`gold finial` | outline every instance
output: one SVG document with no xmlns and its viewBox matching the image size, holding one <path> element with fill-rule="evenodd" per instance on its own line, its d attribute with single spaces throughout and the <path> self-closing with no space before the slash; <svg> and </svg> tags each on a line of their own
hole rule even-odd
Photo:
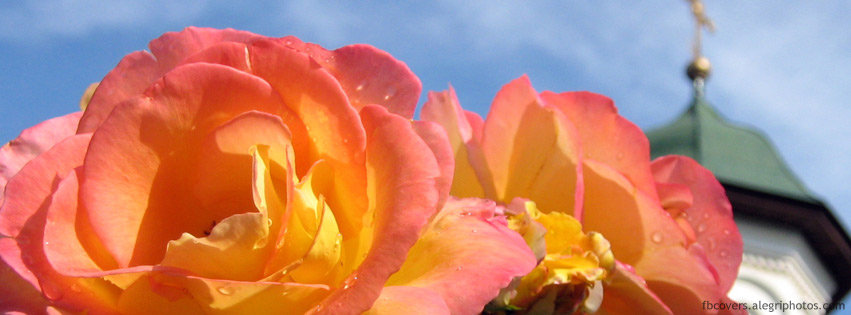
<svg viewBox="0 0 851 315">
<path fill-rule="evenodd" d="M 691 6 L 691 10 L 695 20 L 695 31 L 694 40 L 692 45 L 693 55 L 693 60 L 689 65 L 687 69 L 687 76 L 693 81 L 699 78 L 702 79 L 707 79 L 711 69 L 709 60 L 701 54 L 702 46 L 702 30 L 705 29 L 710 32 L 714 31 L 715 27 L 714 23 L 709 19 L 705 12 L 703 4 L 701 0 L 688 0 Z"/>
</svg>

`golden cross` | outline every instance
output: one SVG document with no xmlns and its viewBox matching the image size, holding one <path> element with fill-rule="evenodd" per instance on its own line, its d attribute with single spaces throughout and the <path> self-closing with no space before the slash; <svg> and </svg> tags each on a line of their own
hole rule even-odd
<svg viewBox="0 0 851 315">
<path fill-rule="evenodd" d="M 702 56 L 701 49 L 702 28 L 710 32 L 714 31 L 715 27 L 714 23 L 709 19 L 705 12 L 703 4 L 701 0 L 685 0 L 691 3 L 691 10 L 695 20 L 695 34 L 694 41 L 692 46 L 694 58 L 696 60 Z"/>
</svg>

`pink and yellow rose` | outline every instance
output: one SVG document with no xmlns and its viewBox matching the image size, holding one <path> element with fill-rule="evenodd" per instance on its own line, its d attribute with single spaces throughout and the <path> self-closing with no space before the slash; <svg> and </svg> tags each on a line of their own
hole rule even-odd
<svg viewBox="0 0 851 315">
<path fill-rule="evenodd" d="M 422 113 L 423 120 L 439 123 L 446 129 L 455 157 L 455 175 L 451 189 L 452 196 L 487 198 L 514 209 L 513 227 L 525 236 L 541 263 L 534 271 L 513 285 L 514 293 L 501 295 L 504 300 L 494 302 L 529 310 L 554 312 L 592 311 L 597 308 L 604 314 L 640 313 L 645 314 L 694 314 L 708 312 L 700 307 L 702 301 L 725 301 L 741 263 L 742 239 L 732 218 L 731 208 L 722 187 L 710 172 L 685 156 L 669 156 L 650 161 L 648 141 L 640 129 L 619 115 L 611 100 L 603 96 L 585 92 L 562 93 L 536 92 L 525 76 L 508 84 L 497 94 L 486 120 L 461 108 L 452 89 L 439 93 L 431 92 Z M 602 305 L 599 299 L 602 284 Z"/>
<path fill-rule="evenodd" d="M 57 311 L 107 313 L 220 313 L 237 314 L 405 312 L 476 314 L 514 277 L 529 273 L 536 261 L 521 236 L 508 229 L 501 207 L 489 200 L 448 198 L 455 170 L 452 149 L 444 131 L 435 123 L 410 121 L 420 92 L 420 82 L 403 63 L 368 45 L 353 45 L 330 51 L 292 37 L 270 38 L 240 31 L 191 28 L 151 41 L 150 52 L 139 51 L 126 56 L 83 101 L 84 111 L 50 120 L 29 129 L 0 150 L 0 235 L 1 310 L 34 313 Z"/>
</svg>

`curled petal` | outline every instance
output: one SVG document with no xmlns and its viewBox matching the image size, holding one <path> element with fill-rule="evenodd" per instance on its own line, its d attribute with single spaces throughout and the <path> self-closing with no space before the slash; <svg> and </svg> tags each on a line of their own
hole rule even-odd
<svg viewBox="0 0 851 315">
<path fill-rule="evenodd" d="M 66 138 L 49 150 L 32 159 L 5 187 L 5 194 L 7 198 L 0 209 L 0 234 L 9 236 L 16 237 L 27 222 L 50 196 L 54 188 L 56 177 L 64 177 L 75 167 L 82 165 L 86 147 L 91 139 L 91 134 L 77 135 Z"/>
<path fill-rule="evenodd" d="M 383 106 L 390 112 L 411 119 L 413 115 L 422 89 L 420 81 L 404 63 L 394 58 L 388 53 L 368 45 L 360 44 L 345 46 L 333 51 L 329 51 L 316 44 L 304 43 L 295 37 L 289 36 L 277 40 L 277 42 L 308 55 L 318 64 L 331 72 L 344 90 L 352 105 L 359 111 L 365 106 L 372 104 Z"/>
<path fill-rule="evenodd" d="M 738 273 L 738 267 L 741 263 L 743 248 L 742 239 L 734 220 L 731 206 L 721 185 L 709 171 L 690 158 L 682 156 L 665 156 L 654 161 L 651 166 L 656 179 L 659 183 L 684 185 L 689 188 L 694 198 L 692 204 L 684 210 L 684 217 L 695 234 L 696 240 L 707 252 L 707 257 L 718 273 L 720 291 L 726 292 L 731 288 Z"/>
<path fill-rule="evenodd" d="M 234 42 L 243 43 L 266 37 L 258 35 L 249 32 L 231 29 L 217 30 L 219 29 L 191 27 L 187 27 L 183 31 L 166 33 L 149 43 L 149 48 L 156 59 L 160 70 L 163 73 L 173 68 L 191 56 L 211 46 L 224 42 Z"/>
<path fill-rule="evenodd" d="M 340 230 L 347 239 L 353 237 L 360 226 L 367 206 L 365 189 L 364 149 L 366 145 L 366 137 L 357 112 L 349 103 L 346 95 L 335 78 L 325 69 L 318 66 L 314 60 L 299 52 L 282 46 L 271 40 L 258 40 L 249 45 L 249 55 L 253 73 L 267 81 L 280 95 L 284 103 L 303 122 L 310 141 L 308 154 L 296 151 L 298 175 L 303 175 L 307 168 L 317 160 L 322 159 L 328 162 L 335 170 L 335 188 L 332 195 L 325 196 L 336 217 L 340 218 Z M 299 135 L 299 131 L 291 129 L 294 135 Z"/>
<path fill-rule="evenodd" d="M 162 72 L 158 69 L 157 62 L 151 54 L 145 51 L 137 51 L 124 57 L 119 64 L 104 77 L 93 94 L 80 121 L 77 133 L 90 133 L 96 130 L 118 104 L 143 92 L 154 82 L 162 76 Z"/>
<path fill-rule="evenodd" d="M 451 186 L 453 182 L 453 175 L 455 167 L 452 148 L 449 145 L 445 131 L 438 124 L 429 122 L 419 121 L 414 121 L 414 129 L 417 133 L 431 149 L 440 168 L 441 172 L 441 176 L 437 180 L 437 186 L 440 199 L 436 208 L 442 208 L 442 207 L 450 193 Z"/>
<path fill-rule="evenodd" d="M 61 181 L 53 194 L 47 215 L 47 224 L 50 228 L 44 230 L 44 249 L 46 257 L 56 271 L 67 276 L 75 276 L 117 268 L 115 261 L 103 247 L 101 242 L 94 233 L 88 219 L 88 213 L 84 207 L 78 203 L 79 180 L 77 175 L 81 173 L 81 167 L 78 168 Z"/>
<path fill-rule="evenodd" d="M 505 222 L 493 217 L 495 206 L 494 202 L 478 199 L 458 199 L 450 198 L 442 210 L 430 223 L 417 243 L 411 250 L 405 263 L 400 271 L 392 276 L 388 282 L 389 286 L 409 286 L 429 289 L 440 294 L 453 314 L 471 314 L 481 312 L 486 303 L 496 297 L 500 290 L 508 285 L 514 277 L 521 276 L 532 270 L 536 264 L 535 257 L 521 236 L 507 227 Z"/>
<path fill-rule="evenodd" d="M 197 176 L 190 171 L 197 165 L 202 142 L 213 129 L 239 114 L 252 110 L 276 113 L 282 106 L 279 95 L 263 80 L 240 71 L 214 64 L 199 63 L 182 66 L 170 72 L 148 90 L 144 96 L 118 106 L 93 136 L 86 156 L 85 179 L 80 191 L 81 200 L 88 209 L 93 228 L 122 268 L 134 265 L 156 264 L 162 259 L 165 249 L 162 245 L 181 236 L 185 231 L 197 236 L 210 227 L 213 220 L 219 221 L 233 214 L 234 209 L 252 209 L 254 204 L 250 195 L 230 201 L 238 203 L 210 211 L 198 206 L 191 183 Z"/>
<path fill-rule="evenodd" d="M 0 205 L 2 205 L 4 198 L 3 191 L 9 180 L 23 168 L 25 164 L 40 154 L 46 151 L 62 140 L 74 134 L 81 116 L 81 112 L 74 113 L 48 120 L 25 130 L 15 139 L 6 144 L 0 148 Z"/>
<path fill-rule="evenodd" d="M 627 177 L 638 189 L 654 199 L 656 198 L 655 184 L 647 162 L 650 158 L 649 142 L 641 129 L 618 114 L 613 101 L 602 95 L 586 92 L 570 92 L 558 94 L 550 92 L 544 92 L 541 96 L 546 102 L 557 108 L 570 119 L 576 128 L 580 137 L 583 150 L 583 156 L 609 165 Z"/>
<path fill-rule="evenodd" d="M 367 255 L 358 269 L 346 279 L 344 288 L 333 293 L 320 307 L 321 312 L 330 314 L 362 312 L 370 308 L 390 275 L 399 270 L 409 250 L 417 240 L 419 234 L 411 231 L 420 231 L 434 212 L 439 198 L 435 180 L 441 176 L 440 169 L 431 150 L 414 131 L 409 121 L 378 106 L 367 106 L 360 112 L 369 140 L 366 153 L 370 207 L 374 214 L 374 220 L 364 222 L 365 232 L 372 234 L 360 236 L 372 240 L 370 247 L 359 249 Z M 367 213 L 366 218 L 373 217 Z"/>
<path fill-rule="evenodd" d="M 422 112 L 422 120 L 436 122 L 446 130 L 450 146 L 454 152 L 455 166 L 451 191 L 452 196 L 464 197 L 495 198 L 495 194 L 490 173 L 481 149 L 481 118 L 479 118 L 478 132 L 479 136 L 475 138 L 472 126 L 455 96 L 454 89 L 450 86 L 449 90 L 439 93 L 430 91 L 428 101 L 424 106 Z"/>
<path fill-rule="evenodd" d="M 579 143 L 576 132 L 570 122 L 556 110 L 546 105 L 537 95 L 526 75 L 507 84 L 497 95 L 484 126 L 482 147 L 496 187 L 497 200 L 507 203 L 517 196 L 532 199 L 543 212 L 561 212 L 575 215 L 581 219 L 583 190 Z M 552 187 L 559 187 L 567 193 L 552 193 Z"/>
</svg>

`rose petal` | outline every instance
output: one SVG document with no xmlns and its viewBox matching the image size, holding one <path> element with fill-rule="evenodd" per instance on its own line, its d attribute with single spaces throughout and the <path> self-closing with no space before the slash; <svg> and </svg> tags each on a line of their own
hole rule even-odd
<svg viewBox="0 0 851 315">
<path fill-rule="evenodd" d="M 602 304 L 597 314 L 626 314 L 630 313 L 651 314 L 671 314 L 671 310 L 648 288 L 644 280 L 633 272 L 630 267 L 618 262 L 610 282 L 604 288 L 604 295 Z"/>
<path fill-rule="evenodd" d="M 81 116 L 83 112 L 77 112 L 63 116 L 55 118 L 45 121 L 25 130 L 15 139 L 6 144 L 0 148 L 0 206 L 5 198 L 3 192 L 9 180 L 23 168 L 25 164 L 40 154 L 46 151 L 62 140 L 74 134 Z"/>
<path fill-rule="evenodd" d="M 162 73 L 158 68 L 156 59 L 149 53 L 145 51 L 137 51 L 125 56 L 117 66 L 107 74 L 100 83 L 92 96 L 80 121 L 77 133 L 87 133 L 94 132 L 118 104 L 141 93 L 160 77 Z"/>
<path fill-rule="evenodd" d="M 156 58 L 158 66 L 162 73 L 174 68 L 179 64 L 192 55 L 209 47 L 224 42 L 234 42 L 245 43 L 255 39 L 266 38 L 263 36 L 257 35 L 249 32 L 231 29 L 226 29 L 222 30 L 209 28 L 188 27 L 179 32 L 172 32 L 166 33 L 160 37 L 151 41 L 149 45 L 150 50 Z"/>
<path fill-rule="evenodd" d="M 632 265 L 635 269 L 647 282 L 649 287 L 676 313 L 685 310 L 679 307 L 685 307 L 692 312 L 688 307 L 700 304 L 700 300 L 714 301 L 720 298 L 715 277 L 711 266 L 704 262 L 699 253 L 687 250 L 685 236 L 676 223 L 656 202 L 635 188 L 628 179 L 613 168 L 592 160 L 584 160 L 584 178 L 586 185 L 586 215 L 582 225 L 586 230 L 600 232 L 610 241 L 613 254 L 619 261 Z M 629 229 L 621 228 L 628 225 Z"/>
<path fill-rule="evenodd" d="M 78 204 L 78 197 L 79 183 L 78 176 L 82 171 L 80 166 L 61 181 L 53 194 L 47 215 L 47 228 L 44 232 L 44 251 L 47 259 L 56 271 L 67 276 L 79 276 L 89 273 L 98 272 L 117 268 L 117 263 L 104 248 L 102 244 L 93 231 L 88 218 L 88 213 L 85 208 Z"/>
<path fill-rule="evenodd" d="M 321 304 L 319 311 L 330 314 L 344 313 L 357 313 L 368 310 L 378 296 L 387 279 L 402 266 L 408 251 L 417 240 L 418 233 L 411 233 L 421 229 L 435 210 L 439 197 L 434 181 L 442 175 L 430 149 L 414 131 L 409 121 L 378 106 L 367 106 L 360 112 L 369 140 L 366 155 L 370 206 L 374 212 L 374 220 L 364 222 L 365 232 L 374 231 L 371 235 L 362 235 L 361 238 L 372 239 L 371 247 L 361 248 L 354 256 L 359 258 L 361 253 L 368 253 L 358 269 L 346 280 L 344 288 L 335 292 Z M 373 218 L 367 213 L 366 218 Z"/>
<path fill-rule="evenodd" d="M 93 132 L 107 117 L 112 110 L 120 103 L 142 93 L 165 73 L 174 68 L 182 61 L 188 57 L 210 46 L 225 41 L 245 42 L 253 38 L 262 38 L 264 37 L 247 32 L 230 29 L 220 30 L 205 28 L 188 27 L 182 31 L 167 33 L 149 43 L 149 47 L 154 54 L 143 51 L 138 51 L 125 56 L 119 64 L 107 74 L 94 94 L 81 121 L 78 133 Z"/>
<path fill-rule="evenodd" d="M 204 62 L 225 65 L 246 72 L 250 72 L 250 67 L 247 47 L 245 43 L 231 42 L 220 42 L 212 45 L 189 56 L 179 62 L 178 65 L 191 64 L 189 63 Z"/>
<path fill-rule="evenodd" d="M 280 94 L 283 101 L 303 121 L 311 142 L 307 166 L 319 159 L 327 160 L 335 170 L 336 177 L 334 194 L 325 196 L 336 217 L 340 219 L 340 228 L 345 238 L 351 238 L 356 234 L 367 206 L 364 189 L 365 185 L 364 152 L 366 138 L 357 113 L 349 103 L 344 92 L 335 78 L 306 55 L 284 47 L 272 41 L 258 40 L 249 46 L 250 61 L 255 74 L 265 79 Z M 303 158 L 301 154 L 296 158 Z"/>
<path fill-rule="evenodd" d="M 69 173 L 73 167 L 82 164 L 83 154 L 91 136 L 90 133 L 67 138 L 31 161 L 9 183 L 6 190 L 10 195 L 2 209 L 3 226 L 14 231 L 15 239 L 2 238 L 3 245 L 0 249 L 0 258 L 21 276 L 37 288 L 56 305 L 72 310 L 81 311 L 87 309 L 93 312 L 107 312 L 113 308 L 117 297 L 117 291 L 115 287 L 100 279 L 78 279 L 64 276 L 56 272 L 46 258 L 44 238 L 48 210 L 51 205 L 51 196 L 57 187 L 62 187 L 63 176 Z"/>
<path fill-rule="evenodd" d="M 200 278 L 175 271 L 156 271 L 145 275 L 134 282 L 131 286 L 141 286 L 136 292 L 125 293 L 120 302 L 123 311 L 132 311 L 132 306 L 147 303 L 146 299 L 157 295 L 162 297 L 153 301 L 156 310 L 170 310 L 170 306 L 191 305 L 184 298 L 193 301 L 204 313 L 247 314 L 260 314 L 271 313 L 275 314 L 292 313 L 301 314 L 307 311 L 329 292 L 327 286 L 292 283 L 264 282 L 247 282 Z"/>
<path fill-rule="evenodd" d="M 463 197 L 496 198 L 491 175 L 482 152 L 480 138 L 476 139 L 473 135 L 472 128 L 459 104 L 453 88 L 450 86 L 449 90 L 439 93 L 430 91 L 428 100 L 424 106 L 421 115 L 423 120 L 437 123 L 445 129 L 450 145 L 453 150 L 455 159 L 455 168 L 451 191 L 452 196 Z"/>
<path fill-rule="evenodd" d="M 581 141 L 584 157 L 604 163 L 611 166 L 626 176 L 638 189 L 654 199 L 657 197 L 654 181 L 647 162 L 650 158 L 649 143 L 641 129 L 618 114 L 612 100 L 602 95 L 586 92 L 570 92 L 558 94 L 550 92 L 543 92 L 540 97 L 547 103 L 560 109 L 574 125 L 578 131 Z"/>
<path fill-rule="evenodd" d="M 522 237 L 494 218 L 495 203 L 480 199 L 458 199 L 450 198 L 443 209 L 427 227 L 421 237 L 411 250 L 402 268 L 388 280 L 387 286 L 409 286 L 425 288 L 440 294 L 453 314 L 471 314 L 481 312 L 484 306 L 516 277 L 526 274 L 536 266 L 536 259 Z"/>
<path fill-rule="evenodd" d="M 738 268 L 741 263 L 743 248 L 742 239 L 734 220 L 731 206 L 726 196 L 724 189 L 710 171 L 699 165 L 696 161 L 684 156 L 666 156 L 655 160 L 651 165 L 655 179 L 661 183 L 686 185 L 692 193 L 694 200 L 691 206 L 685 209 L 686 220 L 691 226 L 695 233 L 697 242 L 708 251 L 707 255 L 709 260 L 718 272 L 720 290 L 725 293 L 731 288 L 738 274 Z"/>
<path fill-rule="evenodd" d="M 14 240 L 9 238 L 0 237 L 0 283 L 4 284 L 0 286 L 0 311 L 8 313 L 15 312 L 21 312 L 24 314 L 33 314 L 41 312 L 49 305 L 48 302 L 37 288 L 32 285 L 34 281 L 37 285 L 37 281 L 29 270 L 23 270 L 28 274 L 29 280 L 25 279 L 5 261 L 6 259 L 15 260 L 12 264 L 21 266 L 24 263 L 20 261 L 20 252 Z"/>
<path fill-rule="evenodd" d="M 91 134 L 70 136 L 59 142 L 49 150 L 35 157 L 9 181 L 5 188 L 5 194 L 7 198 L 0 209 L 0 234 L 9 236 L 16 237 L 27 222 L 49 197 L 57 182 L 53 182 L 57 176 L 64 176 L 74 168 L 82 164 L 84 154 L 91 138 Z"/>
<path fill-rule="evenodd" d="M 182 66 L 170 72 L 148 90 L 146 96 L 118 106 L 93 136 L 86 158 L 85 179 L 81 188 L 81 199 L 88 209 L 94 230 L 122 268 L 133 265 L 157 264 L 165 252 L 164 244 L 186 232 L 197 236 L 210 227 L 212 220 L 218 220 L 235 213 L 210 213 L 199 207 L 192 190 L 191 179 L 198 178 L 190 172 L 198 162 L 199 149 L 204 138 L 212 129 L 239 114 L 253 109 L 276 114 L 282 106 L 279 96 L 261 79 L 227 67 L 211 64 L 200 63 Z M 242 209 L 253 208 L 251 196 L 244 196 Z"/>
<path fill-rule="evenodd" d="M 374 104 L 383 106 L 391 112 L 412 119 L 421 91 L 421 82 L 404 63 L 394 58 L 388 53 L 368 45 L 360 44 L 345 46 L 333 51 L 329 51 L 316 44 L 304 43 L 297 38 L 289 36 L 276 40 L 281 44 L 307 54 L 321 66 L 328 69 L 339 82 L 354 107 L 359 111 L 366 105 Z"/>
<path fill-rule="evenodd" d="M 367 315 L 390 314 L 409 314 L 413 315 L 418 314 L 424 315 L 441 314 L 451 314 L 451 310 L 447 306 L 442 296 L 433 291 L 425 288 L 406 286 L 389 286 L 383 288 L 379 297 L 371 309 L 363 314 Z"/>
<path fill-rule="evenodd" d="M 527 77 L 523 76 L 504 86 L 497 95 L 485 122 L 482 147 L 488 164 L 492 171 L 497 193 L 497 200 L 507 203 L 516 197 L 524 197 L 535 201 L 539 209 L 546 213 L 556 211 L 575 215 L 581 218 L 583 191 L 581 177 L 582 172 L 579 161 L 580 151 L 577 135 L 569 121 L 557 111 L 547 106 L 538 98 Z M 568 193 L 552 194 L 553 187 L 557 187 Z"/>
<path fill-rule="evenodd" d="M 455 166 L 452 148 L 449 145 L 446 133 L 442 127 L 435 123 L 422 121 L 413 122 L 415 132 L 422 138 L 432 151 L 439 166 L 441 171 L 441 176 L 437 180 L 438 193 L 441 198 L 438 202 L 437 207 L 441 209 L 450 193 L 450 189 L 453 182 L 453 175 Z"/>
</svg>

